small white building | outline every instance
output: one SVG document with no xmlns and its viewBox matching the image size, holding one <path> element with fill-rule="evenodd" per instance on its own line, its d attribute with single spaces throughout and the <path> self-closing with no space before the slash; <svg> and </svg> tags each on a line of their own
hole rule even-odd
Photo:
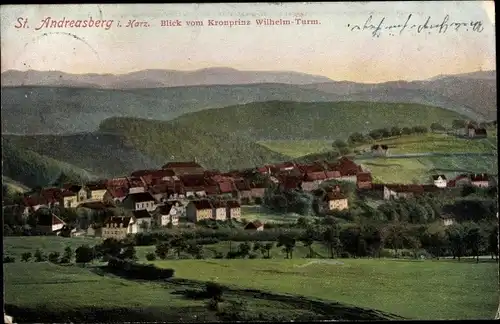
<svg viewBox="0 0 500 324">
<path fill-rule="evenodd" d="M 432 177 L 433 183 L 436 187 L 441 188 L 446 188 L 447 186 L 447 178 L 445 177 L 446 176 L 441 174 L 439 175 L 433 175 Z"/>
</svg>

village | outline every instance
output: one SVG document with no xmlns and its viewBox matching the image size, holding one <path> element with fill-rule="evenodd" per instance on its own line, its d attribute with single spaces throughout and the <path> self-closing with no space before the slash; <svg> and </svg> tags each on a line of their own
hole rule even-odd
<svg viewBox="0 0 500 324">
<path fill-rule="evenodd" d="M 37 231 L 46 235 L 60 235 L 63 230 L 67 231 L 69 227 L 53 210 L 73 210 L 80 208 L 101 211 L 111 208 L 120 207 L 122 211 L 120 215 L 109 215 L 100 223 L 94 220 L 85 228 L 70 227 L 70 236 L 94 236 L 108 238 L 123 239 L 129 234 L 149 231 L 153 228 L 176 227 L 180 222 L 195 223 L 205 220 L 225 221 L 232 220 L 239 222 L 245 219 L 240 207 L 251 204 L 256 205 L 262 204 L 267 188 L 274 187 L 284 192 L 299 191 L 312 194 L 318 203 L 317 210 L 324 215 L 332 211 L 349 209 L 349 198 L 337 185 L 328 185 L 329 182 L 348 182 L 355 185 L 357 191 L 375 194 L 381 201 L 393 199 L 413 197 L 417 195 L 469 185 L 474 187 L 485 188 L 495 185 L 493 178 L 486 174 L 462 174 L 452 179 L 448 179 L 442 174 L 433 175 L 426 184 L 382 184 L 373 182 L 372 174 L 347 157 L 342 157 L 335 162 L 319 161 L 307 164 L 300 164 L 293 162 L 266 165 L 251 169 L 223 173 L 215 170 L 207 170 L 195 161 L 168 162 L 159 169 L 134 171 L 129 176 L 109 179 L 82 184 L 65 183 L 55 187 L 41 189 L 25 196 L 21 205 L 23 217 L 28 217 L 42 208 L 51 212 L 45 213 L 37 213 Z M 265 229 L 265 222 L 254 220 L 244 223 L 244 229 L 260 231 Z M 382 146 L 372 146 L 373 155 L 378 155 Z M 443 220 L 445 225 L 451 225 L 453 220 Z M 326 190 L 319 190 L 320 184 L 324 188 L 327 183 Z"/>
</svg>

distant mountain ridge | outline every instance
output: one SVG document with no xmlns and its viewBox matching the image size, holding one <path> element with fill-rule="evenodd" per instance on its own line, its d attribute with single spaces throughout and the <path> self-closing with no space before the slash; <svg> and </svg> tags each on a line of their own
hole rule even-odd
<svg viewBox="0 0 500 324">
<path fill-rule="evenodd" d="M 144 70 L 123 74 L 72 74 L 59 71 L 39 71 L 31 70 L 25 71 L 9 70 L 2 73 L 1 78 L 2 86 L 25 86 L 29 85 L 48 86 L 84 87 L 110 89 L 122 89 L 155 88 L 206 85 L 225 85 L 271 83 L 294 84 L 305 84 L 327 82 L 334 81 L 326 77 L 291 71 L 243 71 L 231 68 L 217 67 L 191 71 L 163 70 L 156 69 Z"/>
</svg>

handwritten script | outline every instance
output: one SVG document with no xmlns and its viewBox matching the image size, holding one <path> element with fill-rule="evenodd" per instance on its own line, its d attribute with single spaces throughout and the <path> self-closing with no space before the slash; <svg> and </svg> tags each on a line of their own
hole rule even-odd
<svg viewBox="0 0 500 324">
<path fill-rule="evenodd" d="M 384 33 L 392 36 L 401 35 L 406 32 L 421 34 L 426 33 L 428 34 L 435 33 L 443 34 L 451 32 L 472 32 L 481 33 L 484 29 L 482 21 L 452 21 L 448 14 L 442 20 L 436 20 L 430 16 L 427 17 L 425 21 L 418 22 L 416 18 L 410 13 L 403 22 L 402 20 L 399 24 L 390 23 L 386 17 L 375 19 L 371 14 L 362 25 L 348 24 L 347 27 L 351 32 L 371 32 L 372 37 L 379 37 Z"/>
</svg>

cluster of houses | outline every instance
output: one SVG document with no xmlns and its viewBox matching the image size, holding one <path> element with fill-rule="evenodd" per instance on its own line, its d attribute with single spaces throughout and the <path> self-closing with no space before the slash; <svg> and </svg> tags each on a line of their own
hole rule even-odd
<svg viewBox="0 0 500 324">
<path fill-rule="evenodd" d="M 463 175 L 448 181 L 444 175 L 435 175 L 431 185 L 373 184 L 372 175 L 347 157 L 343 157 L 335 162 L 315 162 L 307 164 L 288 162 L 251 169 L 224 173 L 205 169 L 195 161 L 166 163 L 161 169 L 133 171 L 130 176 L 110 179 L 80 185 L 70 184 L 52 188 L 45 188 L 24 198 L 24 213 L 29 214 L 42 207 L 78 208 L 83 207 L 97 210 L 101 210 L 118 206 L 127 211 L 126 215 L 108 217 L 104 224 L 92 225 L 85 231 L 75 232 L 74 235 L 82 234 L 120 238 L 130 234 L 149 230 L 153 225 L 162 226 L 178 226 L 180 217 L 192 223 L 207 219 L 218 220 L 241 219 L 241 205 L 260 202 L 263 198 L 267 187 L 273 183 L 283 191 L 298 190 L 312 193 L 320 201 L 319 210 L 326 213 L 349 208 L 348 197 L 341 191 L 339 186 L 332 186 L 320 189 L 320 185 L 329 180 L 347 181 L 355 184 L 359 191 L 377 191 L 383 193 L 382 199 L 408 197 L 423 193 L 467 184 L 483 188 L 492 185 L 487 174 Z M 65 225 L 58 216 L 51 214 L 37 219 L 41 230 L 48 232 L 60 232 Z M 264 225 L 259 222 L 247 223 L 247 229 L 262 230 Z"/>
</svg>

